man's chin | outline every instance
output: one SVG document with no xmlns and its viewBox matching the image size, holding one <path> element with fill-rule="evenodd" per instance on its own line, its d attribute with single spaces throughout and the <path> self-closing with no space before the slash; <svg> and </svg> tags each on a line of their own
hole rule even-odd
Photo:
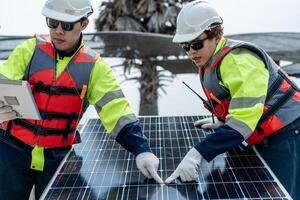
<svg viewBox="0 0 300 200">
<path fill-rule="evenodd" d="M 67 48 L 61 45 L 58 45 L 54 44 L 56 50 L 62 51 L 66 51 L 67 49 Z"/>
<path fill-rule="evenodd" d="M 194 61 L 195 65 L 200 68 L 204 66 L 206 64 L 201 63 L 203 62 L 198 62 Z"/>
</svg>

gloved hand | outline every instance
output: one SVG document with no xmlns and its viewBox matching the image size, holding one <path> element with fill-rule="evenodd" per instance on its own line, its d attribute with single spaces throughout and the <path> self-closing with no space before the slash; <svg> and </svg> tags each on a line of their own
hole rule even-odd
<svg viewBox="0 0 300 200">
<path fill-rule="evenodd" d="M 143 152 L 145 153 L 141 153 L 136 156 L 136 163 L 137 167 L 141 173 L 145 176 L 150 179 L 152 178 L 158 183 L 163 184 L 163 182 L 159 175 L 157 173 L 158 168 L 159 164 L 159 160 L 153 153 L 147 152 Z"/>
<path fill-rule="evenodd" d="M 198 174 L 197 169 L 202 159 L 202 157 L 200 153 L 194 148 L 193 148 L 189 150 L 189 151 L 185 156 L 176 169 L 166 180 L 165 182 L 166 184 L 170 183 L 174 180 L 180 176 L 180 177 L 183 182 L 190 181 L 196 181 L 198 177 Z"/>
<path fill-rule="evenodd" d="M 17 113 L 13 110 L 12 109 L 10 106 L 5 105 L 3 101 L 0 101 L 0 123 L 5 122 L 3 121 L 11 120 L 17 118 Z"/>
<path fill-rule="evenodd" d="M 221 122 L 216 118 L 214 118 L 215 120 L 214 124 L 213 121 L 211 117 L 208 118 L 206 118 L 199 120 L 198 120 L 194 122 L 194 126 L 203 128 L 204 129 L 216 129 L 220 127 L 220 126 L 224 124 Z"/>
</svg>

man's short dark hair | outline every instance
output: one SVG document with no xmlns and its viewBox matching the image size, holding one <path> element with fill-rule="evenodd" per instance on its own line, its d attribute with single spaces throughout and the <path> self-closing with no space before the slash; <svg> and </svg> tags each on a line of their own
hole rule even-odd
<svg viewBox="0 0 300 200">
<path fill-rule="evenodd" d="M 212 24 L 211 27 L 213 27 L 209 30 L 207 30 L 203 33 L 206 33 L 208 39 L 211 39 L 217 36 L 218 35 L 223 35 L 223 29 L 222 24 Z"/>
</svg>

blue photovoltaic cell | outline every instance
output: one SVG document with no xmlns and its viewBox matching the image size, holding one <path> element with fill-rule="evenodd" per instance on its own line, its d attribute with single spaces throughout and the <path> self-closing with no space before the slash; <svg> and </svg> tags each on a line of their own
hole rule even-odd
<svg viewBox="0 0 300 200">
<path fill-rule="evenodd" d="M 136 168 L 134 156 L 125 150 L 108 135 L 98 119 L 90 119 L 87 123 L 82 131 L 82 143 L 75 146 L 61 166 L 55 177 L 45 191 L 43 198 L 49 200 L 64 199 L 105 199 L 109 200 L 114 199 L 130 200 L 135 199 L 171 200 L 180 199 L 184 200 L 211 199 L 291 199 L 282 187 L 278 180 L 274 178 L 268 169 L 263 163 L 251 147 L 240 146 L 228 152 L 217 157 L 209 163 L 202 161 L 199 171 L 199 182 L 183 183 L 178 180 L 171 184 L 167 185 L 160 185 L 151 180 L 146 179 Z M 161 117 L 155 116 L 153 117 L 140 117 L 140 121 L 142 125 L 144 133 L 148 137 L 151 148 L 153 152 L 160 160 L 159 174 L 164 181 L 175 169 L 189 149 L 195 144 L 202 140 L 206 135 L 211 133 L 194 127 L 193 122 L 204 117 L 202 116 L 183 116 Z"/>
</svg>

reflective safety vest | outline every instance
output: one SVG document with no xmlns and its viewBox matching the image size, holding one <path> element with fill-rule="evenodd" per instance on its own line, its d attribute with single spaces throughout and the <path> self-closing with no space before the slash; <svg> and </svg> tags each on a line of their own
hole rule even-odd
<svg viewBox="0 0 300 200">
<path fill-rule="evenodd" d="M 231 40 L 227 40 L 225 46 L 213 56 L 208 65 L 204 68 L 199 68 L 199 74 L 203 90 L 208 99 L 205 103 L 205 107 L 222 121 L 225 122 L 226 117 L 228 114 L 229 106 L 231 99 L 230 93 L 223 87 L 219 83 L 220 79 L 219 68 L 224 57 L 233 50 L 237 48 L 245 48 L 256 54 L 261 58 L 269 72 L 269 80 L 267 94 L 262 115 L 255 129 L 246 140 L 249 144 L 256 144 L 262 141 L 266 137 L 275 133 L 295 120 L 300 117 L 300 90 L 296 85 L 281 68 L 279 68 L 266 52 L 252 44 L 244 42 Z"/>
<path fill-rule="evenodd" d="M 33 120 L 17 119 L 6 122 L 2 125 L 8 132 L 18 139 L 29 145 L 35 145 L 43 147 L 51 147 L 49 148 L 71 146 L 72 144 L 80 142 L 80 137 L 76 130 L 77 125 L 84 112 L 88 106 L 88 102 L 86 96 L 87 86 L 89 82 L 91 72 L 99 55 L 84 45 L 79 49 L 63 72 L 56 78 L 56 52 L 49 38 L 45 36 L 36 36 L 36 47 L 33 55 L 25 73 L 24 80 L 28 80 L 32 89 L 33 95 L 43 120 Z"/>
</svg>

